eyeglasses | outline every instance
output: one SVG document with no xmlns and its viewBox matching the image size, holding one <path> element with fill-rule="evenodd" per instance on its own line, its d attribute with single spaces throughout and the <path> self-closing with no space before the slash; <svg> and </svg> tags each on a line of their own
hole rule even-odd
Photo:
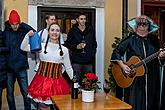
<svg viewBox="0 0 165 110">
<path fill-rule="evenodd" d="M 147 27 L 149 25 L 146 23 L 138 23 L 137 26 Z"/>
<path fill-rule="evenodd" d="M 86 18 L 80 18 L 80 20 L 86 20 Z"/>
</svg>

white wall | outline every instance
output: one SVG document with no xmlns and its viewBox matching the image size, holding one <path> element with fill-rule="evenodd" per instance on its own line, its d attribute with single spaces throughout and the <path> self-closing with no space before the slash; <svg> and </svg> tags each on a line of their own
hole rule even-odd
<svg viewBox="0 0 165 110">
<path fill-rule="evenodd" d="M 29 5 L 28 8 L 28 24 L 32 26 L 33 28 L 37 30 L 37 6 L 31 5 Z"/>
<path fill-rule="evenodd" d="M 141 14 L 141 0 L 137 0 L 137 16 L 140 16 Z"/>
<path fill-rule="evenodd" d="M 101 82 L 100 86 L 102 89 L 102 87 L 104 80 L 104 43 L 105 31 L 105 27 L 104 29 L 105 25 L 104 10 L 104 8 L 96 8 L 96 39 L 98 44 L 96 56 L 96 72 L 99 78 L 100 83 Z M 100 91 L 103 92 L 103 89 Z"/>
<path fill-rule="evenodd" d="M 34 28 L 36 31 L 37 29 L 37 6 L 28 6 L 28 24 Z M 31 81 L 35 74 L 34 70 L 35 66 L 35 60 L 33 59 L 32 58 L 29 52 L 29 58 L 28 59 L 29 63 L 29 67 L 30 67 L 28 71 L 28 83 L 30 84 Z"/>
</svg>

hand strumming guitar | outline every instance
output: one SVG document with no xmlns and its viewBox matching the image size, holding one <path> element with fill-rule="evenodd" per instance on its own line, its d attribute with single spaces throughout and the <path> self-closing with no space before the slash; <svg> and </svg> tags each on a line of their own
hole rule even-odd
<svg viewBox="0 0 165 110">
<path fill-rule="evenodd" d="M 130 67 L 123 63 L 123 61 L 119 60 L 117 62 L 124 72 L 125 73 L 129 75 L 131 72 L 131 71 Z"/>
</svg>

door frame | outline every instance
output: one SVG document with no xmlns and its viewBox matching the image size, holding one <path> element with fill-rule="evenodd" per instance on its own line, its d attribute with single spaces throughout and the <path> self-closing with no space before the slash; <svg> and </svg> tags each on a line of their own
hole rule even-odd
<svg viewBox="0 0 165 110">
<path fill-rule="evenodd" d="M 63 8 L 59 7 L 50 7 L 38 6 L 37 9 L 37 19 L 38 17 L 37 24 L 37 29 L 39 30 L 43 28 L 44 28 L 45 21 L 44 20 L 45 15 L 49 13 L 54 13 L 58 18 L 58 16 L 63 14 L 63 17 L 65 17 L 69 15 L 70 17 L 75 18 L 76 15 L 81 12 L 85 13 L 87 16 L 87 22 L 93 26 L 95 30 L 95 25 L 96 17 L 95 12 L 96 14 L 96 9 L 94 8 L 71 8 L 61 7 Z M 62 27 L 61 27 L 62 29 L 64 28 Z"/>
</svg>

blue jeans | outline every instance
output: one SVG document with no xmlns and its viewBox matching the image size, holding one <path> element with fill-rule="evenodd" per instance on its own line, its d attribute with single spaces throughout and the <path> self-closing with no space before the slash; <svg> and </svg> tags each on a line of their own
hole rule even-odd
<svg viewBox="0 0 165 110">
<path fill-rule="evenodd" d="M 27 97 L 28 93 L 27 94 L 28 81 L 27 72 L 25 69 L 24 71 L 18 72 L 8 73 L 7 75 L 8 79 L 7 90 L 7 97 L 9 108 L 9 110 L 16 110 L 16 107 L 14 97 L 14 85 L 17 79 L 18 84 L 20 88 L 21 93 L 23 97 L 25 110 L 31 110 L 31 102 L 29 98 Z"/>
</svg>

